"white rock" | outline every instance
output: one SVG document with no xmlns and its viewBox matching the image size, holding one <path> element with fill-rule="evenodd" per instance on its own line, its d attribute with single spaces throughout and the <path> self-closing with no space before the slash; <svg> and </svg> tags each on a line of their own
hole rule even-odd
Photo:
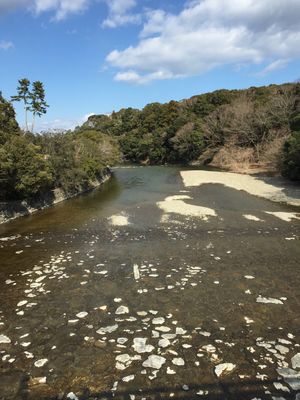
<svg viewBox="0 0 300 400">
<path fill-rule="evenodd" d="M 285 382 L 295 391 L 296 391 L 300 390 L 300 372 L 298 372 L 292 369 L 288 368 L 281 368 L 277 369 L 278 374 L 283 377 Z"/>
<path fill-rule="evenodd" d="M 166 320 L 162 317 L 156 317 L 158 318 L 153 318 L 152 321 L 153 324 L 158 325 L 156 324 L 160 325 L 164 323 L 165 321 Z"/>
<path fill-rule="evenodd" d="M 163 348 L 167 347 L 171 344 L 169 340 L 164 338 L 162 339 L 160 339 L 158 343 L 158 346 Z"/>
<path fill-rule="evenodd" d="M 81 312 L 77 314 L 76 315 L 77 318 L 85 318 L 88 314 L 88 312 L 83 312 L 85 311 Z"/>
<path fill-rule="evenodd" d="M 117 330 L 118 328 L 118 324 L 115 324 L 115 325 L 104 327 L 103 327 L 96 331 L 96 333 L 100 334 L 101 335 L 105 335 L 107 333 L 111 333 Z"/>
<path fill-rule="evenodd" d="M 283 355 L 288 353 L 289 352 L 289 348 L 285 347 L 287 346 L 280 345 L 276 345 L 275 348 L 277 350 Z M 293 368 L 295 368 L 294 365 Z"/>
<path fill-rule="evenodd" d="M 177 358 L 173 358 L 172 361 L 173 364 L 178 366 L 182 366 L 185 365 L 185 361 L 181 358 L 179 357 Z"/>
<path fill-rule="evenodd" d="M 11 339 L 7 336 L 2 334 L 0 334 L 0 344 L 7 344 L 11 343 Z"/>
<path fill-rule="evenodd" d="M 283 304 L 283 302 L 281 300 L 273 298 L 269 298 L 263 297 L 260 295 L 259 295 L 256 300 L 256 302 L 260 303 L 271 304 Z"/>
<path fill-rule="evenodd" d="M 134 338 L 133 341 L 134 342 L 133 346 L 132 346 L 137 353 L 148 353 L 154 350 L 154 346 L 150 345 L 146 345 L 147 338 L 141 338 L 137 337 L 139 338 Z"/>
<path fill-rule="evenodd" d="M 231 372 L 236 366 L 234 364 L 230 363 L 224 363 L 217 365 L 215 368 L 215 373 L 217 376 L 218 377 L 222 375 L 223 373 L 227 372 Z"/>
<path fill-rule="evenodd" d="M 166 362 L 166 359 L 163 357 L 156 355 L 150 355 L 147 360 L 144 361 L 142 365 L 144 367 L 146 367 L 156 369 L 160 369 L 162 365 Z"/>
<path fill-rule="evenodd" d="M 48 361 L 48 359 L 39 359 L 41 360 L 37 360 L 34 364 L 37 368 L 43 367 Z"/>
<path fill-rule="evenodd" d="M 68 395 L 67 393 L 67 399 L 74 400 L 79 400 L 77 396 L 72 392 L 71 391 Z"/>
<path fill-rule="evenodd" d="M 300 353 L 297 353 L 296 355 L 292 357 L 291 361 L 292 365 L 292 368 L 297 369 L 299 369 L 300 367 Z"/>
<path fill-rule="evenodd" d="M 117 356 L 116 357 L 116 361 L 120 362 L 124 364 L 130 361 L 131 359 L 130 355 L 128 354 L 121 354 Z"/>
<path fill-rule="evenodd" d="M 251 319 L 245 316 L 244 318 L 247 324 L 255 323 L 253 322 L 255 321 Z"/>
<path fill-rule="evenodd" d="M 159 327 L 155 327 L 155 330 L 162 332 L 169 332 L 171 329 L 169 327 L 163 326 L 157 326 Z"/>
<path fill-rule="evenodd" d="M 140 278 L 139 268 L 137 264 L 134 264 L 133 269 L 134 278 L 135 280 L 139 280 Z"/>
<path fill-rule="evenodd" d="M 120 298 L 114 298 L 114 302 L 118 303 L 122 301 L 122 299 Z"/>
<path fill-rule="evenodd" d="M 282 383 L 278 382 L 275 382 L 273 383 L 275 388 L 278 390 L 280 390 L 285 392 L 289 392 L 291 391 L 287 388 L 289 387 L 284 386 Z"/>
<path fill-rule="evenodd" d="M 128 341 L 128 339 L 126 338 L 118 338 L 117 341 L 117 343 L 122 345 Z"/>
<path fill-rule="evenodd" d="M 186 334 L 187 331 L 179 327 L 177 327 L 176 330 L 176 335 L 182 335 Z"/>
<path fill-rule="evenodd" d="M 128 382 L 134 380 L 135 375 L 134 377 L 134 375 L 131 375 L 127 376 L 121 379 L 125 382 Z"/>
<path fill-rule="evenodd" d="M 169 367 L 167 367 L 167 374 L 174 375 L 172 374 L 176 374 L 176 371 L 173 370 Z"/>
<path fill-rule="evenodd" d="M 116 314 L 119 315 L 125 314 L 129 313 L 129 308 L 125 306 L 121 305 L 123 306 L 118 307 L 116 311 Z"/>
<path fill-rule="evenodd" d="M 26 300 L 22 300 L 24 301 L 20 301 L 17 305 L 17 307 L 20 307 L 26 304 L 27 304 L 28 301 Z"/>
</svg>

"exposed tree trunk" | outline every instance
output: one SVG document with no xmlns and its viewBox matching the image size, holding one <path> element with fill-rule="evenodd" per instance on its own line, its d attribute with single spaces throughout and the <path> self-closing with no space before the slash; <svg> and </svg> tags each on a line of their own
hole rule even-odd
<svg viewBox="0 0 300 400">
<path fill-rule="evenodd" d="M 35 119 L 35 113 L 33 113 L 32 125 L 32 129 L 31 131 L 33 134 L 34 129 Z"/>
</svg>

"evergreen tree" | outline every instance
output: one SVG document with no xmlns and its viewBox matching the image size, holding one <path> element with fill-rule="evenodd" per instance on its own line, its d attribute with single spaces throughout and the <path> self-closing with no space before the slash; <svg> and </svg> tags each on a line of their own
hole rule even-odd
<svg viewBox="0 0 300 400">
<path fill-rule="evenodd" d="M 31 94 L 30 92 L 30 101 L 31 99 L 30 110 L 33 114 L 32 127 L 32 133 L 34 128 L 35 118 L 36 116 L 40 117 L 47 112 L 47 108 L 49 107 L 45 100 L 45 92 L 44 88 L 43 83 L 39 81 L 34 81 L 32 87 L 33 85 L 33 89 Z"/>
<path fill-rule="evenodd" d="M 30 86 L 30 82 L 27 78 L 23 78 L 18 81 L 19 82 L 19 86 L 17 88 L 17 95 L 11 97 L 11 100 L 19 102 L 19 101 L 23 101 L 24 105 L 25 117 L 25 127 L 26 133 L 28 130 L 28 122 L 27 113 L 29 109 L 29 104 L 31 96 L 29 88 Z"/>
</svg>

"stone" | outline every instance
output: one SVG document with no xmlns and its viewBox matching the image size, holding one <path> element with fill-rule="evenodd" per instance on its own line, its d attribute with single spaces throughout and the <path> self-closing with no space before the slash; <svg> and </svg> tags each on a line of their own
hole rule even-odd
<svg viewBox="0 0 300 400">
<path fill-rule="evenodd" d="M 154 350 L 154 346 L 150 345 L 146 345 L 147 338 L 134 338 L 133 341 L 133 346 L 132 346 L 137 353 L 148 353 Z"/>
<path fill-rule="evenodd" d="M 96 331 L 96 333 L 100 334 L 101 335 L 105 335 L 107 333 L 111 333 L 117 330 L 118 328 L 118 324 L 115 324 L 115 325 L 104 327 L 103 327 Z"/>
<path fill-rule="evenodd" d="M 79 400 L 77 396 L 72 392 L 71 392 L 67 394 L 67 399 L 74 400 Z"/>
<path fill-rule="evenodd" d="M 278 368 L 277 371 L 278 374 L 283 377 L 284 381 L 295 391 L 300 390 L 300 372 L 298 372 L 290 368 Z"/>
<path fill-rule="evenodd" d="M 260 295 L 259 295 L 256 300 L 257 303 L 274 304 L 283 304 L 283 302 L 281 300 L 273 298 L 269 298 L 263 297 Z"/>
<path fill-rule="evenodd" d="M 300 369 L 300 353 L 298 353 L 294 356 L 293 356 L 291 360 L 293 370 L 294 369 Z"/>
<path fill-rule="evenodd" d="M 165 321 L 166 320 L 162 317 L 156 317 L 158 318 L 153 318 L 152 321 L 152 323 L 156 325 L 160 325 L 164 323 Z"/>
<path fill-rule="evenodd" d="M 125 314 L 129 313 L 129 308 L 125 306 L 121 305 L 123 306 L 118 307 L 116 311 L 116 314 L 119 315 Z"/>
<path fill-rule="evenodd" d="M 121 379 L 125 382 L 128 382 L 134 380 L 135 375 L 134 377 L 134 375 L 131 375 L 127 376 Z"/>
<path fill-rule="evenodd" d="M 7 336 L 3 334 L 0 334 L 0 344 L 9 344 L 11 343 L 11 339 Z"/>
<path fill-rule="evenodd" d="M 162 338 L 164 339 L 160 339 L 158 343 L 158 346 L 163 348 L 168 347 L 171 343 L 168 339 Z"/>
<path fill-rule="evenodd" d="M 222 375 L 224 373 L 228 373 L 232 371 L 236 366 L 234 364 L 230 363 L 224 363 L 217 365 L 215 368 L 215 373 L 217 376 L 218 377 Z"/>
<path fill-rule="evenodd" d="M 35 367 L 39 368 L 44 366 L 48 361 L 48 359 L 42 359 L 38 360 L 34 363 Z"/>
<path fill-rule="evenodd" d="M 172 361 L 173 364 L 178 366 L 182 366 L 185 365 L 185 361 L 181 358 L 179 357 L 177 358 L 173 358 Z"/>
<path fill-rule="evenodd" d="M 142 365 L 144 367 L 146 367 L 156 369 L 160 369 L 162 365 L 166 362 L 166 359 L 163 357 L 156 355 L 150 355 L 147 360 L 144 361 Z"/>
<path fill-rule="evenodd" d="M 84 312 L 81 312 L 77 314 L 76 315 L 77 318 L 85 318 L 88 314 L 89 313 L 82 311 Z"/>
</svg>

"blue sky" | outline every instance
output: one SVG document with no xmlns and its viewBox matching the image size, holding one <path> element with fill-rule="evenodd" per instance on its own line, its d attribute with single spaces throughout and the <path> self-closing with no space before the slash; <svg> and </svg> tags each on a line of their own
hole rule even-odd
<svg viewBox="0 0 300 400">
<path fill-rule="evenodd" d="M 144 0 L 0 0 L 0 89 L 7 98 L 15 93 L 18 79 L 25 77 L 44 82 L 49 109 L 47 115 L 38 121 L 38 129 L 57 128 L 68 128 L 80 123 L 91 113 L 107 113 L 125 107 L 142 107 L 149 102 L 177 100 L 220 88 L 241 88 L 294 81 L 300 78 L 300 0 L 192 0 L 188 1 Z M 18 120 L 23 126 L 23 112 L 18 104 Z"/>
</svg>

